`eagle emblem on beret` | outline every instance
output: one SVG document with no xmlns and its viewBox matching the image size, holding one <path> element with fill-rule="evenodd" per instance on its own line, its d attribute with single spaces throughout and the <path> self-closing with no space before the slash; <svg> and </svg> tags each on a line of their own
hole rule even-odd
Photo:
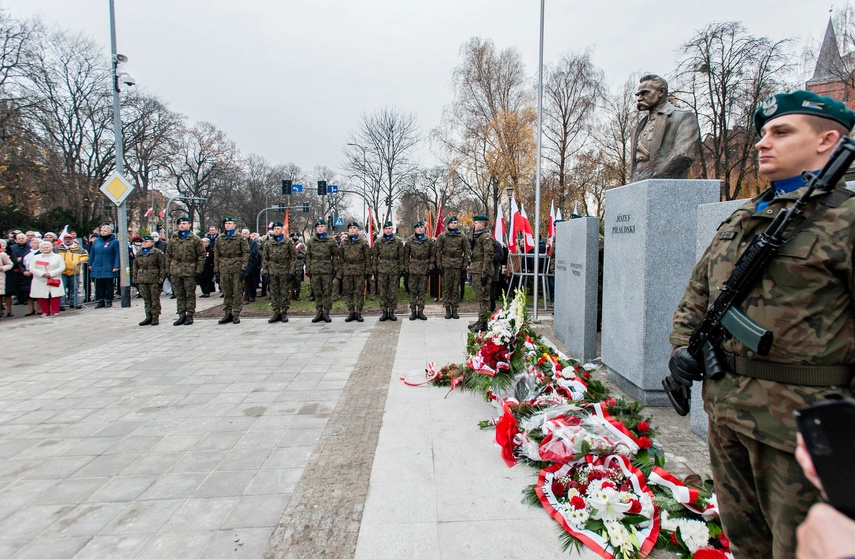
<svg viewBox="0 0 855 559">
<path fill-rule="evenodd" d="M 772 116 L 778 110 L 777 97 L 775 96 L 771 96 L 762 103 L 761 107 L 763 111 L 763 115 L 767 117 Z"/>
</svg>

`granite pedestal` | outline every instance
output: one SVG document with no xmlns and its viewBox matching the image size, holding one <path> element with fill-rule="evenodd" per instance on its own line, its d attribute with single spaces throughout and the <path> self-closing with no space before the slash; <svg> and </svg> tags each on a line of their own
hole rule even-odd
<svg viewBox="0 0 855 559">
<path fill-rule="evenodd" d="M 596 357 L 598 270 L 599 260 L 598 242 L 599 228 L 599 219 L 592 217 L 587 217 L 558 223 L 556 227 L 554 332 L 557 338 L 564 343 L 571 357 L 584 361 L 588 361 Z"/>
<path fill-rule="evenodd" d="M 719 200 L 719 180 L 697 180 L 655 179 L 638 182 L 608 191 L 606 195 L 602 331 L 602 361 L 608 368 L 610 379 L 633 398 L 648 405 L 661 406 L 670 405 L 661 387 L 661 381 L 668 373 L 667 364 L 671 349 L 668 339 L 675 309 L 685 289 L 692 268 L 696 261 L 697 206 L 715 202 Z"/>
</svg>

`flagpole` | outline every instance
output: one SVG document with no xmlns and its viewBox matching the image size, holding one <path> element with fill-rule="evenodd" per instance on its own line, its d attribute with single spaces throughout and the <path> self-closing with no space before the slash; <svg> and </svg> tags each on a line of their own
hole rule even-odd
<svg viewBox="0 0 855 559">
<path fill-rule="evenodd" d="M 539 249 L 541 182 L 541 168 L 542 164 L 541 157 L 542 117 L 543 93 L 543 57 L 544 35 L 544 22 L 545 0 L 541 0 L 540 7 L 540 35 L 539 48 L 538 91 L 537 126 L 536 159 L 536 188 L 535 193 L 536 217 L 534 234 L 535 240 L 534 272 L 533 303 L 533 321 L 538 321 L 538 297 Z"/>
</svg>

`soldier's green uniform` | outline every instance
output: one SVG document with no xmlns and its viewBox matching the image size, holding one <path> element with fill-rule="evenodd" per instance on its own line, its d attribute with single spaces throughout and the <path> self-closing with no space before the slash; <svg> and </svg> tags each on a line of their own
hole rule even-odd
<svg viewBox="0 0 855 559">
<path fill-rule="evenodd" d="M 167 260 L 167 267 L 177 304 L 178 319 L 173 325 L 192 324 L 196 303 L 196 277 L 200 277 L 204 268 L 205 256 L 204 246 L 199 237 L 189 231 L 175 231 L 167 246 L 166 256 Z"/>
<path fill-rule="evenodd" d="M 493 266 L 494 246 L 493 236 L 485 225 L 485 228 L 475 231 L 471 255 L 471 262 L 470 269 L 472 286 L 475 292 L 479 305 L 478 321 L 472 326 L 472 330 L 485 330 L 491 314 L 490 303 L 490 284 L 494 270 Z M 474 221 L 488 222 L 487 216 L 479 215 L 474 217 Z"/>
<path fill-rule="evenodd" d="M 341 266 L 343 292 L 349 314 L 345 321 L 349 322 L 355 320 L 362 322 L 363 320 L 361 315 L 364 303 L 365 287 L 365 282 L 372 272 L 372 258 L 371 249 L 364 237 L 357 232 L 355 236 L 348 235 L 342 242 L 339 248 L 339 259 Z M 347 228 L 358 227 L 357 223 L 350 223 Z"/>
<path fill-rule="evenodd" d="M 440 234 L 437 240 L 436 257 L 438 267 L 441 271 L 442 275 L 441 290 L 446 312 L 445 318 L 459 318 L 457 311 L 460 299 L 460 280 L 462 272 L 470 258 L 471 249 L 468 239 L 455 228 L 447 230 Z M 457 221 L 456 216 L 451 216 L 447 222 Z"/>
<path fill-rule="evenodd" d="M 785 243 L 740 307 L 751 320 L 774 333 L 774 342 L 768 356 L 757 356 L 736 338 L 725 339 L 720 348 L 731 355 L 733 369 L 718 380 L 703 379 L 704 408 L 709 415 L 710 457 L 722 522 L 735 557 L 794 558 L 797 526 L 802 522 L 810 506 L 820 498 L 816 489 L 808 482 L 794 458 L 797 428 L 793 412 L 821 400 L 828 391 L 852 397 L 855 354 L 855 271 L 852 267 L 855 242 L 855 197 L 839 186 L 827 199 L 815 192 L 804 211 L 807 218 L 816 214 L 822 200 L 835 204 L 816 215 L 815 221 Z M 766 229 L 781 208 L 791 208 L 803 191 L 799 176 L 777 180 L 770 189 L 743 205 L 722 223 L 708 248 L 693 270 L 686 291 L 676 311 L 670 340 L 676 350 L 688 345 L 689 338 L 751 240 Z M 836 108 L 842 116 L 827 116 L 851 130 L 855 116 L 838 102 L 801 91 L 772 97 L 755 114 L 758 132 L 766 123 L 785 115 L 817 114 Z M 768 134 L 757 144 L 761 157 L 770 149 L 787 143 L 786 135 Z M 797 125 L 789 133 L 806 136 L 809 123 L 790 117 L 784 124 Z M 782 171 L 799 172 L 782 164 Z"/>
<path fill-rule="evenodd" d="M 308 241 L 306 249 L 306 271 L 309 276 L 316 301 L 317 316 L 311 320 L 316 323 L 322 321 L 330 322 L 329 313 L 332 302 L 332 286 L 338 258 L 338 246 L 336 242 L 325 230 L 325 223 L 322 219 L 316 223 L 316 234 Z M 318 225 L 324 225 L 324 233 L 317 233 Z"/>
<path fill-rule="evenodd" d="M 272 309 L 274 314 L 269 322 L 275 322 L 279 320 L 283 322 L 288 322 L 287 312 L 290 306 L 290 290 L 294 275 L 294 269 L 297 261 L 295 245 L 285 234 L 268 238 L 264 243 L 262 249 L 262 267 L 269 276 L 269 285 Z M 275 222 L 274 226 L 282 226 L 281 222 Z"/>
<path fill-rule="evenodd" d="M 137 287 L 143 299 L 146 317 L 139 325 L 158 324 L 161 311 L 160 296 L 163 283 L 167 274 L 166 257 L 161 250 L 151 247 L 143 247 L 134 259 L 132 272 L 133 282 Z M 152 237 L 146 236 L 142 241 L 153 241 Z"/>
<path fill-rule="evenodd" d="M 428 287 L 429 273 L 436 265 L 436 245 L 434 240 L 422 232 L 422 234 L 414 234 L 408 237 L 404 245 L 404 269 L 408 276 L 410 316 L 411 321 L 417 319 L 426 320 L 424 313 L 425 301 L 425 293 Z M 423 223 L 417 222 L 413 228 L 424 227 Z"/>
<path fill-rule="evenodd" d="M 219 274 L 220 285 L 224 296 L 223 305 L 224 317 L 218 322 L 222 324 L 230 322 L 239 323 L 243 302 L 242 294 L 250 256 L 250 248 L 247 240 L 243 238 L 240 231 L 236 229 L 226 230 L 218 237 L 214 250 L 214 272 Z M 235 218 L 227 217 L 223 222 L 235 222 Z"/>
<path fill-rule="evenodd" d="M 397 305 L 397 299 L 400 277 L 404 270 L 404 250 L 402 240 L 394 234 L 388 235 L 384 234 L 377 238 L 373 248 L 374 270 L 379 292 L 380 306 L 382 312 L 380 320 L 397 320 L 394 313 Z M 392 223 L 387 221 L 383 229 L 392 227 Z"/>
<path fill-rule="evenodd" d="M 294 278 L 292 284 L 292 296 L 293 300 L 300 300 L 301 284 L 304 278 L 304 273 L 306 257 L 306 245 L 301 241 L 296 233 L 291 233 L 291 239 L 295 246 L 296 258 L 294 274 Z"/>
</svg>

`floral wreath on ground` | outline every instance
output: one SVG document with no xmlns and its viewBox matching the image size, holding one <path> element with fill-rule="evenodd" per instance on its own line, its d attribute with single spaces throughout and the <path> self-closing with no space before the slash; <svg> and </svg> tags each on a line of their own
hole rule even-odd
<svg viewBox="0 0 855 559">
<path fill-rule="evenodd" d="M 644 405 L 621 398 L 612 398 L 602 382 L 594 378 L 597 366 L 561 356 L 534 332 L 527 314 L 525 292 L 520 290 L 491 317 L 486 330 L 468 335 L 466 363 L 441 366 L 429 363 L 423 380 L 400 379 L 410 386 L 431 385 L 481 392 L 497 409 L 497 417 L 480 423 L 482 428 L 495 427 L 495 439 L 509 468 L 522 461 L 540 470 L 536 483 L 524 490 L 524 500 L 534 506 L 542 506 L 559 525 L 565 550 L 586 546 L 606 558 L 632 559 L 645 557 L 655 548 L 669 549 L 682 558 L 701 559 L 733 558 L 721 527 L 712 482 L 693 476 L 681 481 L 664 469 L 664 454 L 654 443 L 657 432 L 644 413 Z"/>
</svg>

